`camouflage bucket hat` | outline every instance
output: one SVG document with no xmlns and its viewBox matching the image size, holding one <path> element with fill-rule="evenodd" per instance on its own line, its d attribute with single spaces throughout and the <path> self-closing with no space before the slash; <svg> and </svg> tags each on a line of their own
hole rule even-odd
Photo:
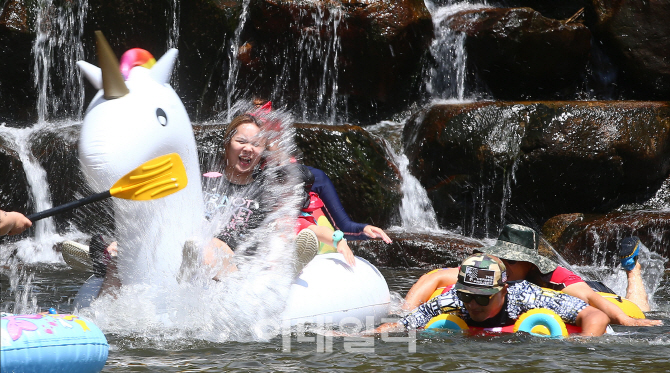
<svg viewBox="0 0 670 373">
<path fill-rule="evenodd" d="M 490 295 L 500 292 L 507 280 L 506 270 L 505 266 L 499 259 L 483 253 L 478 253 L 467 258 L 461 263 L 458 276 L 458 280 L 454 287 L 455 290 L 473 294 Z"/>
<path fill-rule="evenodd" d="M 525 226 L 513 224 L 509 224 L 504 227 L 495 245 L 477 250 L 487 254 L 492 255 L 501 259 L 509 260 L 522 261 L 533 263 L 540 271 L 543 275 L 557 269 L 557 264 L 551 260 L 540 255 L 539 252 L 539 236 L 533 229 Z"/>
</svg>

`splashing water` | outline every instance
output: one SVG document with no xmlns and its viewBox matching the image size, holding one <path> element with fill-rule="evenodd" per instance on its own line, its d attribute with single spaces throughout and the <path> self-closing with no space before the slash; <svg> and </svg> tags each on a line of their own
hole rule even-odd
<svg viewBox="0 0 670 373">
<path fill-rule="evenodd" d="M 282 322 L 281 317 L 294 275 L 293 262 L 294 217 L 297 213 L 302 185 L 296 173 L 290 173 L 288 157 L 280 157 L 296 150 L 292 140 L 294 134 L 292 129 L 284 129 L 275 139 L 280 151 L 268 155 L 268 164 L 259 176 L 265 181 L 261 184 L 253 183 L 248 188 L 262 188 L 265 203 L 273 208 L 258 227 L 250 231 L 235 251 L 234 261 L 239 271 L 220 274 L 218 283 L 211 280 L 221 268 L 203 264 L 205 256 L 204 248 L 222 225 L 228 224 L 237 212 L 232 203 L 203 224 L 199 236 L 194 238 L 194 255 L 185 255 L 178 281 L 154 281 L 150 287 L 144 284 L 124 285 L 115 295 L 105 295 L 93 302 L 90 309 L 82 309 L 82 313 L 93 318 L 102 329 L 115 334 L 147 337 L 155 343 L 175 341 L 191 338 L 221 342 L 232 340 L 239 341 L 267 340 L 267 330 L 278 329 Z M 271 119 L 281 120 L 283 129 L 291 118 L 275 116 Z M 163 232 L 180 228 L 161 226 Z M 227 201 L 238 200 L 233 194 Z M 216 164 L 217 160 L 209 160 L 208 164 Z M 162 276 L 160 272 L 150 276 Z"/>
<path fill-rule="evenodd" d="M 614 266 L 603 263 L 599 265 L 581 266 L 574 266 L 569 263 L 543 238 L 541 238 L 541 247 L 547 248 L 551 253 L 550 258 L 560 265 L 574 272 L 584 279 L 587 280 L 599 281 L 611 289 L 615 294 L 625 297 L 627 293 L 628 279 L 626 271 L 616 264 Z M 658 310 L 658 306 L 654 299 L 654 296 L 660 285 L 664 275 L 667 259 L 656 253 L 651 251 L 646 246 L 641 245 L 638 259 L 641 265 L 642 279 L 648 299 L 649 305 L 652 311 Z M 597 246 L 595 252 L 598 253 Z"/>
</svg>

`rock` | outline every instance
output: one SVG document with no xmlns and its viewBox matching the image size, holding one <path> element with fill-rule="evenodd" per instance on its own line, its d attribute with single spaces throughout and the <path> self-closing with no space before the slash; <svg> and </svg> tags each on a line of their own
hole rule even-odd
<svg viewBox="0 0 670 373">
<path fill-rule="evenodd" d="M 670 2 L 664 1 L 629 0 L 622 1 L 594 0 L 587 9 L 589 16 L 587 20 L 597 39 L 601 40 L 606 50 L 608 55 L 619 68 L 621 73 L 621 79 L 617 83 L 627 90 L 626 97 L 639 100 L 652 99 L 667 99 L 670 94 L 670 25 L 668 21 L 670 17 Z"/>
<path fill-rule="evenodd" d="M 80 131 L 79 125 L 55 130 L 47 130 L 35 133 L 30 139 L 31 150 L 46 173 L 46 181 L 49 186 L 49 190 L 52 206 L 57 206 L 83 198 L 104 190 L 91 190 L 80 167 L 77 145 Z M 53 217 L 56 227 L 60 232 L 67 231 L 72 223 L 80 231 L 92 234 L 96 233 L 109 235 L 114 231 L 115 225 L 111 198 L 58 214 Z"/>
<path fill-rule="evenodd" d="M 582 8 L 586 7 L 590 2 L 587 0 L 570 0 L 558 1 L 536 0 L 497 0 L 489 3 L 491 6 L 511 8 L 526 7 L 531 8 L 539 12 L 545 17 L 560 20 L 567 20 L 575 14 Z"/>
<path fill-rule="evenodd" d="M 505 100 L 534 99 L 571 99 L 575 97 L 576 87 L 582 83 L 585 74 L 591 47 L 591 33 L 587 27 L 579 23 L 567 23 L 544 17 L 540 13 L 529 8 L 485 8 L 458 12 L 445 20 L 447 27 L 466 35 L 464 44 L 467 55 L 468 71 L 474 72 L 475 78 L 473 84 L 481 82 L 489 89 L 494 98 Z"/>
<path fill-rule="evenodd" d="M 323 170 L 331 179 L 346 210 L 354 221 L 385 227 L 389 226 L 397 216 L 398 207 L 402 197 L 399 171 L 391 160 L 385 148 L 381 145 L 367 132 L 360 127 L 344 125 L 338 126 L 306 124 L 295 124 L 296 132 L 295 144 L 301 150 L 304 164 Z"/>
<path fill-rule="evenodd" d="M 379 0 L 319 1 L 259 0 L 250 2 L 248 27 L 243 34 L 244 52 L 241 58 L 240 79 L 254 95 L 271 98 L 280 106 L 301 108 L 306 118 L 327 117 L 337 109 L 339 113 L 346 113 L 358 121 L 372 121 L 386 114 L 399 112 L 418 96 L 423 62 L 431 41 L 433 27 L 430 16 L 423 1 L 415 0 L 385 1 Z"/>
<path fill-rule="evenodd" d="M 555 231 L 560 233 L 546 237 L 557 251 L 571 264 L 584 265 L 605 265 L 613 267 L 618 263 L 618 242 L 622 239 L 633 235 L 639 237 L 642 243 L 652 251 L 667 259 L 670 255 L 670 211 L 636 211 L 634 212 L 617 212 L 606 214 L 586 214 L 580 219 L 573 219 L 574 213 L 566 217 L 558 216 L 548 220 L 542 228 L 543 232 L 548 231 Z M 562 222 L 567 222 L 566 227 L 561 227 Z M 670 263 L 666 261 L 666 269 L 670 267 Z"/>
<path fill-rule="evenodd" d="M 478 236 L 487 235 L 496 236 L 504 217 L 507 223 L 518 223 L 538 227 L 550 217 L 564 213 L 605 213 L 626 203 L 643 201 L 654 195 L 670 172 L 670 106 L 664 102 L 480 102 L 469 104 L 434 105 L 411 119 L 404 129 L 405 151 L 410 162 L 410 168 L 427 190 L 442 226 L 452 228 L 462 226 L 464 234 Z"/>
<path fill-rule="evenodd" d="M 479 241 L 452 234 L 386 232 L 393 241 L 390 245 L 380 240 L 350 241 L 349 245 L 355 254 L 369 261 L 376 266 L 403 268 L 417 268 L 432 269 L 458 266 L 473 250 L 485 246 Z"/>
<path fill-rule="evenodd" d="M 579 222 L 584 220 L 584 214 L 578 213 L 572 214 L 564 214 L 553 217 L 546 221 L 542 227 L 542 235 L 549 243 L 553 245 L 558 242 L 560 238 L 571 224 Z"/>
<path fill-rule="evenodd" d="M 18 154 L 8 142 L 11 141 L 0 136 L 0 175 L 4 175 L 0 180 L 0 209 L 7 211 L 16 211 L 23 212 L 30 211 L 33 207 L 33 203 L 30 199 L 28 183 L 28 180 Z"/>
<path fill-rule="evenodd" d="M 33 58 L 31 53 L 34 34 L 30 30 L 26 8 L 23 1 L 15 0 L 9 0 L 0 8 L 0 124 L 6 122 L 11 125 L 26 125 L 37 120 L 36 104 L 37 94 L 33 86 L 33 79 L 32 74 Z"/>
<path fill-rule="evenodd" d="M 191 0 L 189 1 L 180 1 L 180 19 L 179 66 L 175 75 L 177 82 L 175 88 L 181 97 L 192 120 L 198 121 L 210 118 L 221 109 L 218 101 L 227 84 L 229 63 L 228 48 L 239 22 L 239 17 L 242 10 L 242 0 Z"/>
</svg>

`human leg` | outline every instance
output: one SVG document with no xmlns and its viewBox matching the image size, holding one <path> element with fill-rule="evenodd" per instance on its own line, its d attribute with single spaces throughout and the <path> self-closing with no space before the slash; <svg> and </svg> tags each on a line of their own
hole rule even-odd
<svg viewBox="0 0 670 373">
<path fill-rule="evenodd" d="M 207 246 L 206 244 L 203 254 L 203 263 L 213 268 L 218 270 L 213 279 L 219 281 L 226 273 L 236 272 L 238 269 L 233 261 L 234 253 L 230 247 L 226 243 L 219 239 L 213 238 Z"/>
<path fill-rule="evenodd" d="M 638 305 L 643 312 L 647 312 L 651 310 L 648 303 L 648 296 L 645 289 L 642 277 L 641 265 L 638 260 L 640 247 L 643 246 L 638 237 L 632 236 L 621 240 L 619 244 L 619 255 L 622 267 L 626 272 L 628 281 L 626 298 Z"/>
</svg>

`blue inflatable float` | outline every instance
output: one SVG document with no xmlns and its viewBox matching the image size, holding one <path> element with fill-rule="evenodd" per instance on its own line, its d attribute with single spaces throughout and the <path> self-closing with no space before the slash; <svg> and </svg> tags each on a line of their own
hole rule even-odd
<svg viewBox="0 0 670 373">
<path fill-rule="evenodd" d="M 16 315 L 3 313 L 1 319 L 0 342 L 0 373 L 19 372 L 66 372 L 70 373 L 89 372 L 100 372 L 107 361 L 109 346 L 103 333 L 97 326 L 87 319 L 72 314 L 40 314 Z"/>
</svg>

